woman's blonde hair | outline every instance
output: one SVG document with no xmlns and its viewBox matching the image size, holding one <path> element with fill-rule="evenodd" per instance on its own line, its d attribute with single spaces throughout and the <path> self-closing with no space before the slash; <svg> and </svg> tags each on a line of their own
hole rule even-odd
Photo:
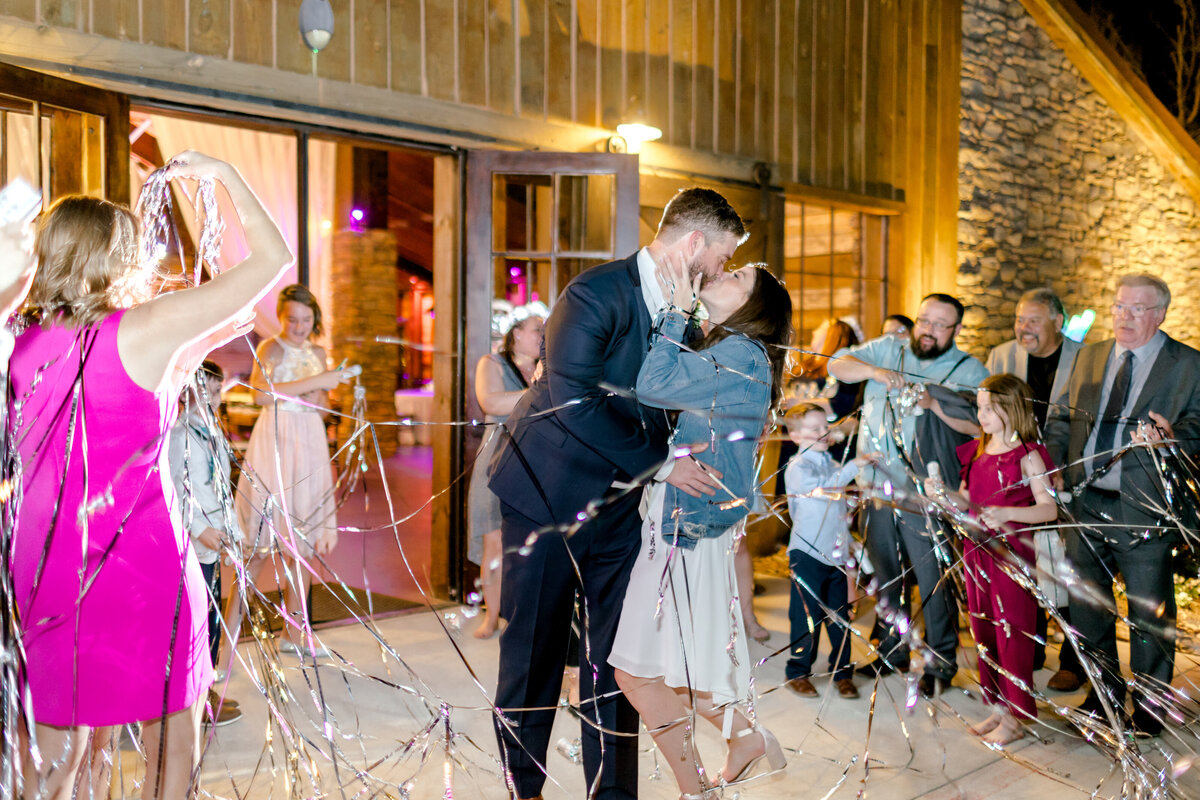
<svg viewBox="0 0 1200 800">
<path fill-rule="evenodd" d="M 84 326 L 96 323 L 114 311 L 140 300 L 148 285 L 148 275 L 139 269 L 139 228 L 136 218 L 127 208 L 103 199 L 75 195 L 62 198 L 38 218 L 36 243 L 37 271 L 25 305 L 25 313 L 35 318 L 55 317 L 72 326 Z"/>
<path fill-rule="evenodd" d="M 990 376 L 982 381 L 978 388 L 989 393 L 992 403 L 1023 445 L 1036 443 L 1040 437 L 1033 404 L 1035 399 L 1031 387 L 1024 381 L 1012 374 L 1001 373 Z M 982 455 L 991 437 L 987 432 L 982 432 L 979 446 L 976 451 L 976 458 Z"/>
</svg>

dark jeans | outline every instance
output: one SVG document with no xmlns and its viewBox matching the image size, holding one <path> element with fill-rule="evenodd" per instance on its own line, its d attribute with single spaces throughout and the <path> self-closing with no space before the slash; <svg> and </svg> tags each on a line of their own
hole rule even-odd
<svg viewBox="0 0 1200 800">
<path fill-rule="evenodd" d="M 209 592 L 208 613 L 208 628 L 211 659 L 214 667 L 219 663 L 219 658 L 221 635 L 221 599 L 222 595 L 221 580 L 220 559 L 211 564 L 200 564 L 203 577 Z"/>
<path fill-rule="evenodd" d="M 1121 495 L 1087 489 L 1075 503 L 1075 513 L 1081 527 L 1066 537 L 1067 554 L 1084 586 L 1092 588 L 1105 603 L 1114 603 L 1112 584 L 1118 571 L 1124 578 L 1130 618 L 1130 667 L 1135 676 L 1148 677 L 1164 686 L 1170 683 L 1173 673 L 1176 631 L 1176 604 L 1173 583 L 1173 549 L 1178 542 L 1175 535 L 1141 537 L 1140 532 L 1147 522 L 1142 515 L 1122 502 Z M 1073 592 L 1070 599 L 1071 620 L 1080 637 L 1096 654 L 1104 683 L 1120 703 L 1124 701 L 1126 689 L 1118 658 L 1114 612 L 1091 599 Z M 1135 708 L 1146 699 L 1135 695 Z"/>
<path fill-rule="evenodd" d="M 587 786 L 597 785 L 596 800 L 636 799 L 638 776 L 637 735 L 616 735 L 598 730 L 637 734 L 639 720 L 636 712 L 617 687 L 613 668 L 607 662 L 619 620 L 631 569 L 641 544 L 637 494 L 617 502 L 565 540 L 561 532 L 542 535 L 523 556 L 519 552 L 530 532 L 542 527 L 502 501 L 502 538 L 504 547 L 500 614 L 509 621 L 500 638 L 496 728 L 502 759 L 519 798 L 538 797 L 546 780 L 544 768 L 567 655 L 575 596 L 579 591 L 581 620 L 580 665 L 581 733 Z"/>
<path fill-rule="evenodd" d="M 848 580 L 843 571 L 796 550 L 788 552 L 791 575 L 791 584 L 788 614 L 790 625 L 791 652 L 785 668 L 786 679 L 806 678 L 811 675 L 821 631 L 823 625 L 830 642 L 829 670 L 835 680 L 851 678 L 853 673 L 850 664 L 850 638 L 841 620 L 846 620 L 850 605 L 847 600 Z"/>
<path fill-rule="evenodd" d="M 869 508 L 867 512 L 866 545 L 878 585 L 876 612 L 881 613 L 879 599 L 885 600 L 888 610 L 893 612 L 901 607 L 901 592 L 904 585 L 903 566 L 906 556 L 921 593 L 925 641 L 938 657 L 926 667 L 926 673 L 948 680 L 957 672 L 958 621 L 957 604 L 934 549 L 934 545 L 923 516 L 893 510 Z M 888 664 L 897 668 L 907 668 L 910 654 L 891 624 L 878 649 Z M 939 526 L 937 535 L 943 535 Z"/>
</svg>

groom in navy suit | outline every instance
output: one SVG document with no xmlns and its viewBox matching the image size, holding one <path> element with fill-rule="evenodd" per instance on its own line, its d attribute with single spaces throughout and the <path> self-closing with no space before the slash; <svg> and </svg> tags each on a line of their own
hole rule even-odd
<svg viewBox="0 0 1200 800">
<path fill-rule="evenodd" d="M 616 631 L 631 567 L 640 546 L 639 486 L 655 476 L 695 496 L 716 491 L 713 479 L 693 458 L 669 459 L 667 438 L 671 426 L 664 411 L 641 406 L 631 394 L 647 348 L 652 316 L 664 302 L 653 271 L 667 257 L 681 257 L 694 275 L 720 281 L 727 261 L 746 236 L 743 221 L 720 193 L 696 188 L 680 191 L 666 207 L 653 243 L 626 259 L 593 267 L 573 280 L 557 300 L 545 330 L 543 374 L 526 393 L 506 423 L 508 433 L 491 462 L 489 486 L 501 500 L 503 555 L 501 613 L 509 622 L 501 636 L 496 725 L 502 756 L 515 798 L 538 798 L 545 781 L 544 765 L 563 675 L 576 589 L 581 601 L 580 689 L 584 764 L 589 796 L 602 800 L 637 797 L 637 713 L 618 691 L 608 657 Z"/>
</svg>

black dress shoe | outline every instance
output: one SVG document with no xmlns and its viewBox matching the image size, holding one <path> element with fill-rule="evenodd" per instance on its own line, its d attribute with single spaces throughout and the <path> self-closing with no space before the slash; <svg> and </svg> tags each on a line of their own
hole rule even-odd
<svg viewBox="0 0 1200 800">
<path fill-rule="evenodd" d="M 1151 711 L 1136 704 L 1131 717 L 1132 724 L 1136 735 L 1147 738 L 1161 735 L 1164 727 L 1162 719 Z"/>
<path fill-rule="evenodd" d="M 894 666 L 887 663 L 881 659 L 877 659 L 860 666 L 855 669 L 855 673 L 861 676 L 869 678 L 873 678 L 877 676 L 886 676 L 898 671 L 901 672 L 907 672 L 908 668 L 908 664 L 898 664 Z"/>
<path fill-rule="evenodd" d="M 918 682 L 918 688 L 922 696 L 926 698 L 933 698 L 946 690 L 950 685 L 950 681 L 944 678 L 927 673 L 922 675 Z"/>
</svg>

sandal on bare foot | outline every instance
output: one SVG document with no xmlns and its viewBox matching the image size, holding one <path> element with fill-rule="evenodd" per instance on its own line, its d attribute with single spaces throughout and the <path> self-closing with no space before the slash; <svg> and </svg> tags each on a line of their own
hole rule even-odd
<svg viewBox="0 0 1200 800">
<path fill-rule="evenodd" d="M 770 631 L 755 621 L 751 621 L 746 630 L 747 635 L 752 639 L 761 644 L 766 643 L 769 639 L 770 635 Z"/>
</svg>

